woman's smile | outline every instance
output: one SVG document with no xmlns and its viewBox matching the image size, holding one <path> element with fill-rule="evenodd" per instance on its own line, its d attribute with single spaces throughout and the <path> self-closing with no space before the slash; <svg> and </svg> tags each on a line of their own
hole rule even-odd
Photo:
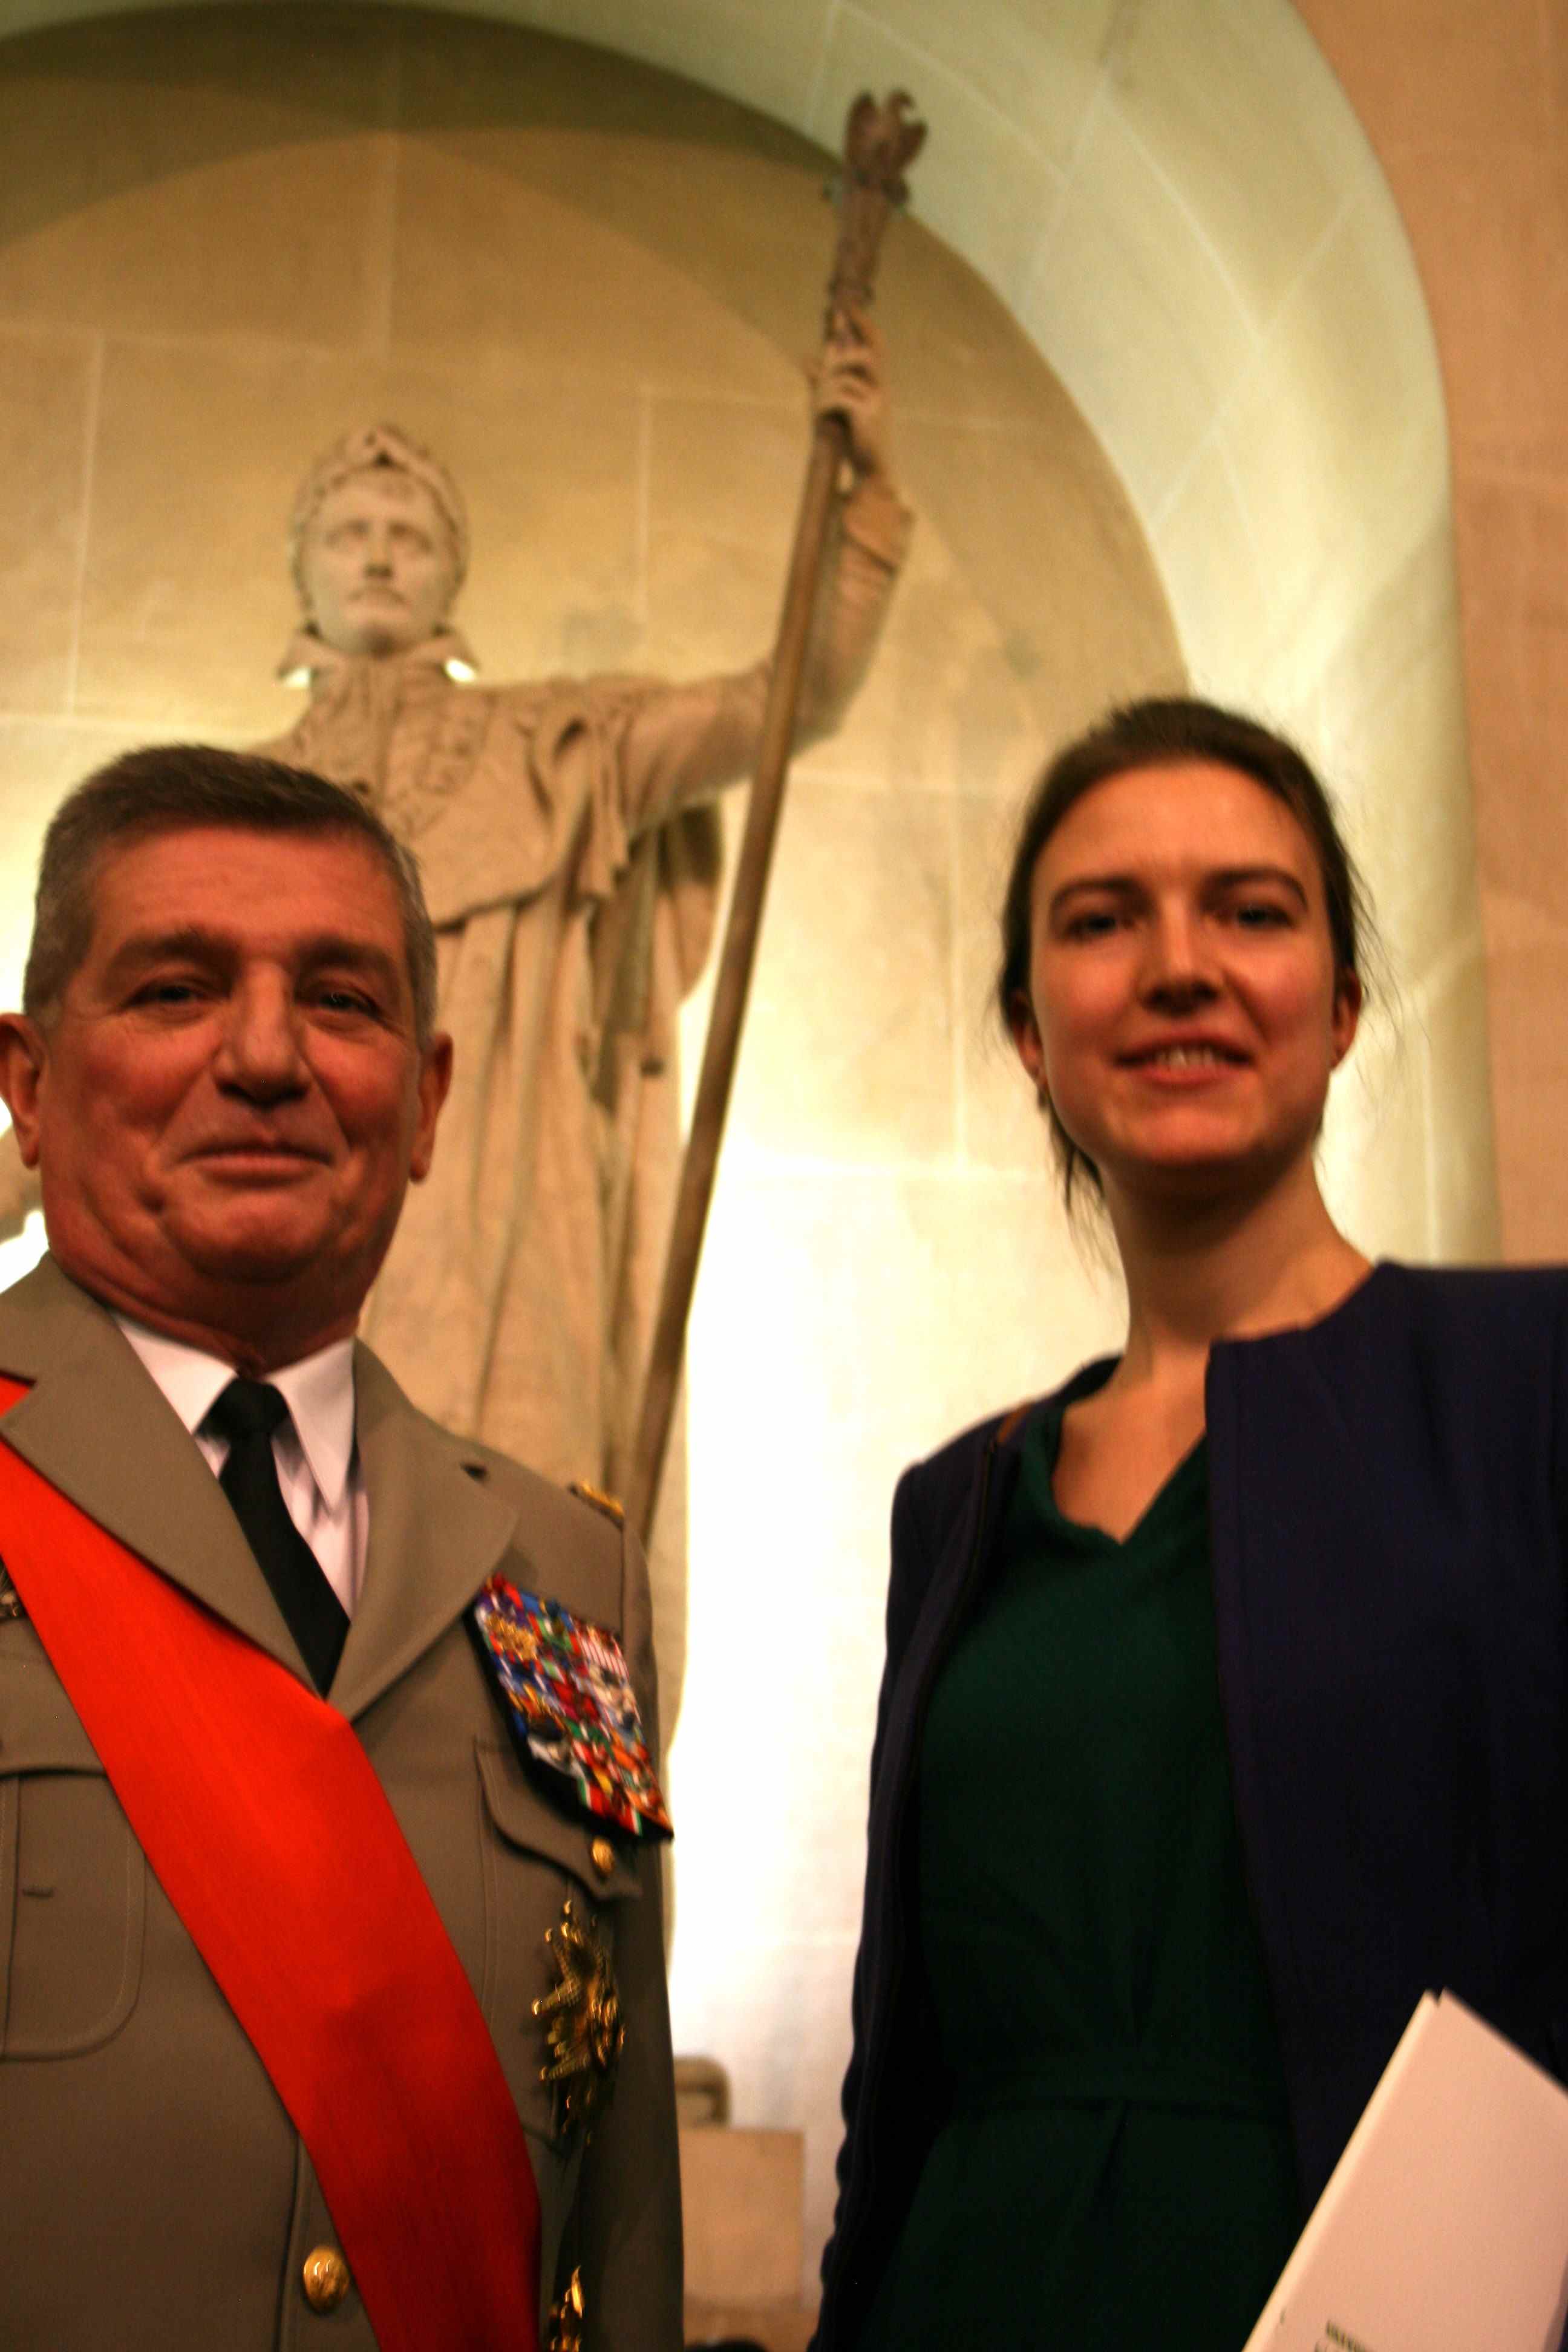
<svg viewBox="0 0 1568 2352">
<path fill-rule="evenodd" d="M 1290 809 L 1247 775 L 1216 761 L 1192 760 L 1127 770 L 1097 783 L 1069 808 L 1042 849 L 1034 878 L 1028 1016 L 1016 1034 L 1035 1083 L 1110 1191 L 1134 1192 L 1182 1171 L 1183 1181 L 1253 1184 L 1311 1157 L 1331 1074 L 1353 1035 L 1360 992 L 1337 968 L 1314 847 Z"/>
</svg>

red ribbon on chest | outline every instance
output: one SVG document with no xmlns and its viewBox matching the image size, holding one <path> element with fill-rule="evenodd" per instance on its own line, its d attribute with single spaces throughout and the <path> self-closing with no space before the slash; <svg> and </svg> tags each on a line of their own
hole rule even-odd
<svg viewBox="0 0 1568 2352">
<path fill-rule="evenodd" d="M 7 1445 L 0 1442 L 0 1551 L 27 1613 L 156 1875 L 258 2055 L 307 2147 L 382 2352 L 538 2352 L 539 2204 L 526 2140 L 479 2003 L 374 1771 L 349 1722 L 284 1668 L 98 1526 Z M 0 1376 L 0 1414 L 26 1391 Z"/>
</svg>

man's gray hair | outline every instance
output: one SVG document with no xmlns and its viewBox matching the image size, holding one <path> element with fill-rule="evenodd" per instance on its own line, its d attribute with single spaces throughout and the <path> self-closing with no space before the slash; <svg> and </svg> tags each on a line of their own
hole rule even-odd
<svg viewBox="0 0 1568 2352">
<path fill-rule="evenodd" d="M 32 938 L 24 977 L 23 1010 L 40 1024 L 48 1021 L 90 948 L 94 919 L 94 890 L 101 858 L 113 848 L 157 834 L 212 825 L 282 835 L 348 836 L 363 842 L 385 871 L 398 898 L 418 1044 L 428 1043 L 436 1013 L 436 944 L 416 863 L 364 800 L 316 774 L 267 758 L 200 745 L 159 745 L 130 751 L 87 778 L 60 804 L 47 831 L 40 860 Z"/>
</svg>

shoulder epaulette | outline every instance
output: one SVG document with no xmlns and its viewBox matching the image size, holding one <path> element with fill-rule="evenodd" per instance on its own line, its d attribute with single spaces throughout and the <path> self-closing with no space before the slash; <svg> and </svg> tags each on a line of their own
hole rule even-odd
<svg viewBox="0 0 1568 2352">
<path fill-rule="evenodd" d="M 616 1497 L 585 1481 L 576 1480 L 570 1483 L 569 1491 L 604 1514 L 618 1526 L 624 1525 L 626 1516 L 624 1505 Z"/>
</svg>

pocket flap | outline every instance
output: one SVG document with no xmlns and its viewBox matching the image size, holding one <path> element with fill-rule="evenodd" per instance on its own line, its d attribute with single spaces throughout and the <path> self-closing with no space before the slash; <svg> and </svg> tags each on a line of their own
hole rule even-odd
<svg viewBox="0 0 1568 2352">
<path fill-rule="evenodd" d="M 0 1659 L 0 1773 L 58 1772 L 101 1773 L 101 1764 L 58 1677 L 46 1661 L 30 1659 Z"/>
<path fill-rule="evenodd" d="M 544 1856 L 577 1878 L 596 1900 L 611 1901 L 641 1896 L 642 1887 L 637 1866 L 637 1850 L 607 1833 L 602 1822 L 584 1812 L 579 1820 L 571 1817 L 532 1786 L 511 1747 L 475 1739 L 476 1755 L 486 1806 L 495 1829 L 510 1844 Z"/>
</svg>

